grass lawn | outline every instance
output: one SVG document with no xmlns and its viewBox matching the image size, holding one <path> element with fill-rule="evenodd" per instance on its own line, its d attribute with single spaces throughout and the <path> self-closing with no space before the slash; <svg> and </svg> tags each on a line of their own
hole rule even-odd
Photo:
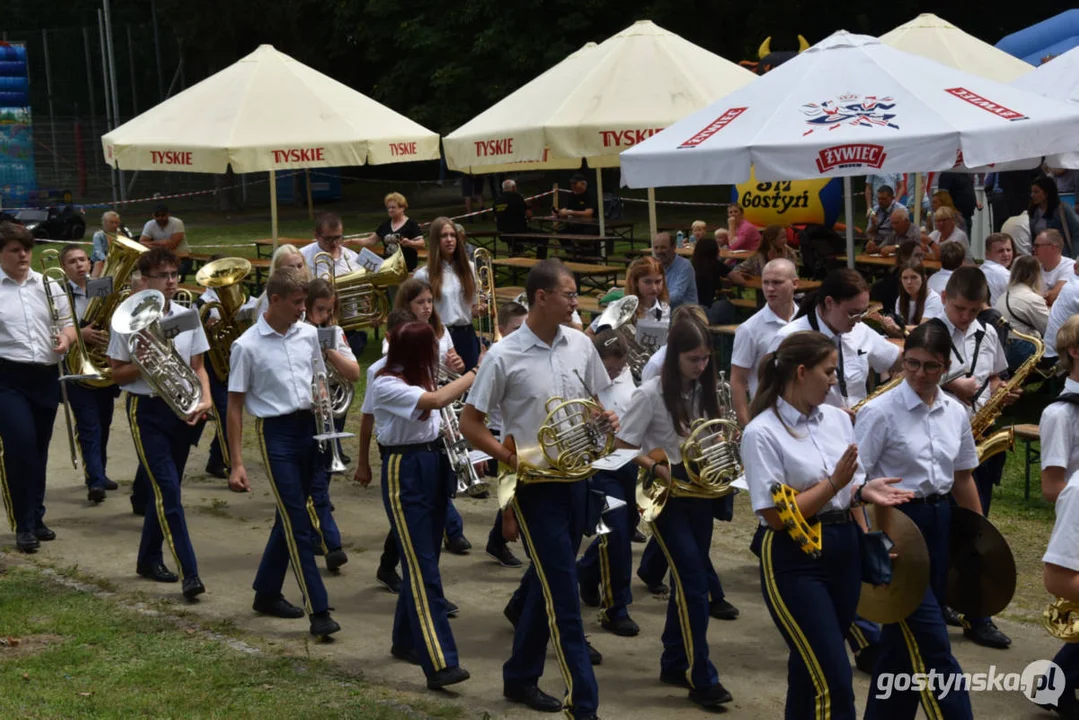
<svg viewBox="0 0 1079 720">
<path fill-rule="evenodd" d="M 385 691 L 366 686 L 360 678 L 343 672 L 332 664 L 311 659 L 240 652 L 166 617 L 151 617 L 131 611 L 93 595 L 59 585 L 28 569 L 0 569 L 0 718 L 156 717 L 169 718 L 359 717 L 384 720 L 430 716 L 457 718 L 460 710 L 422 700 L 411 705 L 399 698 L 388 699 Z"/>
</svg>

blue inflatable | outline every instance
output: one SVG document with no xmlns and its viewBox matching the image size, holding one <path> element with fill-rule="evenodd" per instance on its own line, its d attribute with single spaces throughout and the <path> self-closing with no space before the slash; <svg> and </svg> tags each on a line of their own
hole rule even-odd
<svg viewBox="0 0 1079 720">
<path fill-rule="evenodd" d="M 996 47 L 1036 67 L 1050 58 L 1064 53 L 1079 45 L 1079 9 L 1073 8 L 1041 22 L 1006 36 L 997 43 Z"/>
</svg>

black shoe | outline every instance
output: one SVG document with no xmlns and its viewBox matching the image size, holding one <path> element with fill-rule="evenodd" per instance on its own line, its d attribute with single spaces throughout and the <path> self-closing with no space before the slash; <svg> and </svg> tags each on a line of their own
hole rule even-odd
<svg viewBox="0 0 1079 720">
<path fill-rule="evenodd" d="M 264 615 L 285 619 L 297 619 L 302 618 L 305 614 L 303 609 L 294 605 L 289 602 L 281 595 L 274 597 L 264 595 L 256 594 L 252 609 L 255 611 Z"/>
<path fill-rule="evenodd" d="M 406 662 L 413 665 L 420 666 L 422 663 L 418 652 L 414 649 L 407 649 L 397 646 L 391 646 L 391 655 L 395 658 Z"/>
<path fill-rule="evenodd" d="M 735 620 L 739 615 L 739 610 L 724 599 L 721 599 L 710 603 L 710 617 L 723 620 Z"/>
<path fill-rule="evenodd" d="M 183 597 L 189 600 L 193 600 L 198 596 L 206 592 L 206 588 L 198 576 L 189 576 L 184 578 L 182 588 Z"/>
<path fill-rule="evenodd" d="M 456 604 L 452 602 L 445 598 L 445 602 L 447 607 L 447 616 L 450 618 L 456 618 L 459 612 L 459 608 Z"/>
<path fill-rule="evenodd" d="M 465 681 L 469 679 L 470 675 L 467 670 L 459 666 L 446 668 L 437 671 L 427 679 L 427 687 L 430 689 L 438 689 Z"/>
<path fill-rule="evenodd" d="M 522 562 L 512 552 L 504 543 L 500 548 L 496 548 L 490 545 L 487 546 L 486 553 L 498 562 L 501 566 L 511 568 L 518 568 L 522 566 Z"/>
<path fill-rule="evenodd" d="M 880 650 L 880 644 L 873 644 L 865 647 L 855 655 L 855 665 L 861 671 L 867 674 L 872 675 L 875 669 Z"/>
<path fill-rule="evenodd" d="M 689 692 L 689 699 L 693 702 L 705 708 L 713 708 L 723 704 L 731 702 L 733 699 L 730 693 L 721 684 L 717 682 L 717 684 L 708 688 L 698 689 L 691 689 Z"/>
<path fill-rule="evenodd" d="M 391 568 L 387 570 L 380 567 L 376 573 L 376 581 L 383 586 L 393 594 L 399 594 L 400 591 L 401 579 L 395 569 Z"/>
<path fill-rule="evenodd" d="M 582 603 L 591 607 L 599 607 L 601 602 L 598 585 L 584 582 L 579 582 L 579 590 Z"/>
<path fill-rule="evenodd" d="M 471 544 L 463 535 L 452 538 L 446 539 L 445 546 L 449 552 L 459 555 L 467 554 L 472 548 Z"/>
<path fill-rule="evenodd" d="M 163 564 L 159 562 L 148 565 L 137 566 L 137 574 L 141 577 L 152 580 L 156 582 L 173 583 L 180 581 L 178 575 L 172 572 Z"/>
<path fill-rule="evenodd" d="M 987 620 L 964 630 L 964 636 L 971 640 L 976 644 L 991 648 L 1002 649 L 1008 648 L 1011 644 L 1011 639 L 997 628 L 991 620 Z"/>
<path fill-rule="evenodd" d="M 597 666 L 602 663 L 603 657 L 601 653 L 597 650 L 586 640 L 586 645 L 591 666 Z"/>
<path fill-rule="evenodd" d="M 88 500 L 91 502 L 96 504 L 105 501 L 107 496 L 106 489 L 101 486 L 96 487 L 90 487 L 88 490 Z"/>
<path fill-rule="evenodd" d="M 51 541 L 56 539 L 56 533 L 41 523 L 33 532 L 34 536 L 40 541 Z"/>
<path fill-rule="evenodd" d="M 343 453 L 340 453 L 339 456 L 341 460 L 344 465 L 351 465 L 351 457 Z"/>
<path fill-rule="evenodd" d="M 648 589 L 651 594 L 656 595 L 665 595 L 669 593 L 669 589 L 667 585 L 661 581 L 654 584 L 650 583 L 638 573 L 638 576 Z"/>
<path fill-rule="evenodd" d="M 106 478 L 105 482 L 103 486 L 106 491 L 113 491 L 119 489 L 118 484 L 110 479 Z"/>
<path fill-rule="evenodd" d="M 948 606 L 944 606 L 942 609 L 942 614 L 946 625 L 959 628 L 964 627 L 960 615 Z"/>
<path fill-rule="evenodd" d="M 331 572 L 338 572 L 340 567 L 348 563 L 348 556 L 340 547 L 327 553 L 325 558 L 327 569 Z"/>
<path fill-rule="evenodd" d="M 482 500 L 490 498 L 490 493 L 488 489 L 483 489 L 469 495 L 473 499 L 478 499 Z"/>
<path fill-rule="evenodd" d="M 131 502 L 132 512 L 135 516 L 145 517 L 146 509 L 144 504 L 139 504 L 132 498 Z"/>
<path fill-rule="evenodd" d="M 563 702 L 545 693 L 535 685 L 523 687 L 518 686 L 504 685 L 503 696 L 511 702 L 523 704 L 533 710 L 540 712 L 554 713 L 562 711 Z"/>
<path fill-rule="evenodd" d="M 40 547 L 40 543 L 32 532 L 20 532 L 22 533 L 17 533 L 16 544 L 19 550 L 25 553 L 33 553 Z"/>
<path fill-rule="evenodd" d="M 659 678 L 661 682 L 667 684 L 688 689 L 691 689 L 685 673 L 685 672 L 678 673 L 674 672 L 661 672 Z"/>
<path fill-rule="evenodd" d="M 626 637 L 633 637 L 638 635 L 640 631 L 638 624 L 627 616 L 620 618 L 602 622 L 600 627 L 616 635 Z"/>
<path fill-rule="evenodd" d="M 635 529 L 631 541 L 634 543 L 645 543 L 648 539 L 640 529 Z"/>
<path fill-rule="evenodd" d="M 503 613 L 506 618 L 515 629 L 520 619 L 520 608 L 511 600 L 505 607 Z"/>
<path fill-rule="evenodd" d="M 341 627 L 330 615 L 328 611 L 310 614 L 310 634 L 316 637 L 326 637 L 340 631 Z"/>
<path fill-rule="evenodd" d="M 228 468 L 222 463 L 218 463 L 208 462 L 205 471 L 207 475 L 221 479 L 228 479 L 229 473 Z"/>
</svg>

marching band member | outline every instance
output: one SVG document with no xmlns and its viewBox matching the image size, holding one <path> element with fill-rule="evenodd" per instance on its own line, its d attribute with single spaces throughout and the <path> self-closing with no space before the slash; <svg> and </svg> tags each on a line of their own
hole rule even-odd
<svg viewBox="0 0 1079 720">
<path fill-rule="evenodd" d="M 78 440 L 83 462 L 89 502 L 99 503 L 105 500 L 107 490 L 117 490 L 118 485 L 106 476 L 107 448 L 115 402 L 120 393 L 118 386 L 111 384 L 105 387 L 94 387 L 76 382 L 68 384 L 68 401 L 76 422 Z M 94 345 L 107 349 L 109 335 L 107 331 L 97 329 L 91 326 L 82 326 L 82 321 L 88 302 L 86 290 L 91 264 L 84 249 L 78 245 L 66 245 L 60 253 L 60 263 L 66 275 L 75 303 L 75 316 L 80 322 L 80 332 L 86 346 Z"/>
<path fill-rule="evenodd" d="M 1072 472 L 1057 497 L 1055 503 L 1056 519 L 1046 551 L 1042 559 L 1044 563 L 1043 580 L 1045 589 L 1051 594 L 1073 604 L 1079 604 L 1079 537 L 1077 531 L 1079 522 L 1079 474 Z M 1076 698 L 1076 689 L 1079 685 L 1079 643 L 1066 642 L 1052 660 L 1064 672 L 1064 687 L 1054 708 L 1062 718 L 1074 718 L 1079 716 L 1079 703 Z"/>
<path fill-rule="evenodd" d="M 71 309 L 65 295 L 56 284 L 46 289 L 44 277 L 30 266 L 35 239 L 22 225 L 0 222 L 0 405 L 5 409 L 0 414 L 0 485 L 9 523 L 16 534 L 16 544 L 20 551 L 34 553 L 42 541 L 54 540 L 56 534 L 43 523 L 48 449 L 61 396 L 57 368 L 60 358 L 76 341 Z M 67 316 L 67 322 L 55 323 L 46 295 L 51 289 L 58 314 Z"/>
<path fill-rule="evenodd" d="M 293 270 L 279 270 L 266 284 L 269 307 L 233 345 L 230 360 L 228 415 L 230 455 L 233 462 L 229 485 L 234 492 L 249 492 L 251 487 L 243 460 L 243 409 L 256 418 L 255 426 L 265 468 L 277 505 L 274 522 L 253 586 L 255 611 L 278 618 L 297 619 L 309 614 L 311 635 L 325 637 L 340 630 L 339 624 L 330 616 L 327 593 L 314 559 L 313 537 L 307 503 L 316 477 L 322 470 L 324 459 L 317 440 L 312 378 L 324 369 L 316 328 L 300 321 L 304 312 L 307 283 L 303 275 Z M 304 605 L 302 609 L 289 603 L 282 594 L 282 586 L 290 563 L 300 587 Z"/>
<path fill-rule="evenodd" d="M 665 508 L 651 524 L 653 537 L 662 550 L 671 568 L 673 587 L 669 597 L 661 660 L 660 681 L 688 688 L 690 700 L 703 707 L 715 707 L 732 701 L 731 695 L 721 683 L 709 656 L 707 633 L 710 606 L 708 572 L 713 523 L 713 503 L 707 500 L 673 497 L 667 500 Z M 667 346 L 668 352 L 660 377 L 644 382 L 634 395 L 617 436 L 617 446 L 645 451 L 634 459 L 634 463 L 669 484 L 673 475 L 688 481 L 679 447 L 697 418 L 719 418 L 712 342 L 706 325 L 687 318 L 672 325 Z M 659 463 L 647 453 L 654 448 L 663 449 L 670 463 Z"/>
<path fill-rule="evenodd" d="M 322 212 L 316 219 L 314 231 L 315 241 L 304 246 L 299 250 L 313 276 L 315 270 L 314 259 L 317 254 L 324 252 L 329 254 L 334 260 L 333 276 L 344 275 L 362 268 L 358 253 L 343 245 L 343 228 L 341 219 L 337 214 L 330 212 Z M 366 332 L 360 330 L 346 332 L 346 336 L 355 356 L 360 356 L 366 346 L 367 340 Z"/>
<path fill-rule="evenodd" d="M 403 580 L 395 614 L 391 652 L 394 656 L 423 666 L 428 688 L 437 689 L 469 679 L 469 673 L 458 664 L 456 645 L 449 624 L 449 603 L 444 597 L 438 564 L 447 504 L 456 482 L 440 439 L 440 411 L 471 388 L 475 375 L 474 368 L 442 388 L 437 388 L 438 367 L 436 338 L 431 324 L 416 320 L 395 328 L 384 368 L 378 373 L 371 391 L 382 465 L 382 492 L 385 509 L 403 562 Z"/>
<path fill-rule="evenodd" d="M 115 383 L 127 391 L 127 414 L 138 456 L 142 479 L 148 482 L 154 496 L 154 506 L 145 516 L 136 569 L 139 576 L 159 582 L 181 582 L 184 598 L 192 599 L 206 591 L 199 577 L 194 549 L 187 527 L 181 495 L 181 484 L 190 449 L 201 433 L 201 422 L 213 404 L 203 358 L 210 348 L 204 331 L 196 318 L 196 328 L 179 333 L 171 342 L 178 355 L 191 366 L 201 384 L 201 401 L 188 418 L 182 420 L 155 391 L 132 360 L 128 344 L 129 336 L 111 332 L 107 354 Z M 160 291 L 166 300 L 162 320 L 196 312 L 171 302 L 178 285 L 180 259 L 166 248 L 153 248 L 140 256 L 138 266 L 143 288 Z M 163 563 L 162 546 L 166 540 L 177 564 L 178 575 L 169 571 Z"/>
<path fill-rule="evenodd" d="M 289 268 L 300 271 L 306 278 L 311 279 L 304 254 L 292 244 L 281 244 L 272 255 L 268 277 L 272 277 L 278 269 Z M 256 318 L 261 316 L 268 308 L 269 300 L 264 290 L 262 294 L 257 297 L 250 297 L 246 303 L 242 306 L 241 310 L 251 310 Z"/>
<path fill-rule="evenodd" d="M 671 309 L 668 293 L 664 279 L 664 273 L 659 261 L 652 257 L 645 256 L 637 259 L 629 266 L 624 286 L 624 296 L 635 295 L 639 298 L 636 319 L 647 319 L 659 322 L 669 322 L 671 318 Z M 598 330 L 598 316 L 591 324 L 586 332 L 593 337 Z"/>
<path fill-rule="evenodd" d="M 577 593 L 576 556 L 584 529 L 587 486 L 584 482 L 540 482 L 518 485 L 511 507 L 532 564 L 522 580 L 521 595 L 523 601 L 516 626 L 512 657 L 503 665 L 504 696 L 512 702 L 523 703 L 536 710 L 554 712 L 562 709 L 576 719 L 594 718 L 598 704 L 598 691 L 585 637 Z M 581 397 L 604 391 L 610 380 L 590 340 L 585 335 L 563 328 L 577 306 L 577 288 L 572 274 L 557 260 L 544 260 L 530 270 L 526 283 L 529 313 L 524 325 L 514 334 L 493 345 L 481 367 L 461 418 L 461 432 L 473 446 L 512 468 L 518 467 L 516 454 L 497 441 L 485 425 L 485 415 L 495 408 L 501 408 L 504 435 L 512 436 L 521 447 L 533 445 L 546 414 L 545 405 L 550 396 Z M 567 689 L 563 702 L 541 691 L 538 686 L 550 636 L 554 636 L 555 652 Z M 617 432 L 617 418 L 608 410 L 604 418 Z"/>
<path fill-rule="evenodd" d="M 822 283 L 813 300 L 804 303 L 796 319 L 779 329 L 772 341 L 769 351 L 774 351 L 782 340 L 794 333 L 809 330 L 818 331 L 831 339 L 838 349 L 837 383 L 829 388 L 827 403 L 842 408 L 852 406 L 865 397 L 870 368 L 880 373 L 897 370 L 899 361 L 899 348 L 871 330 L 861 321 L 868 312 L 869 302 L 868 287 L 860 274 L 853 270 L 844 268 L 831 271 Z"/>
<path fill-rule="evenodd" d="M 889 316 L 884 316 L 882 323 L 885 330 L 890 336 L 900 338 L 904 336 L 906 329 L 943 314 L 943 306 L 939 294 L 928 287 L 924 268 L 920 261 L 912 260 L 900 266 L 900 287 L 894 310 L 895 314 L 904 322 L 902 327 Z"/>
<path fill-rule="evenodd" d="M 652 378 L 660 375 L 666 356 L 666 349 L 664 345 L 651 355 L 641 373 L 642 383 Z M 672 312 L 670 319 L 672 324 L 685 317 L 694 317 L 703 323 L 708 324 L 708 319 L 705 311 L 700 305 L 681 305 Z"/>
<path fill-rule="evenodd" d="M 215 433 L 210 445 L 207 464 L 205 468 L 206 475 L 227 480 L 229 476 L 227 433 L 226 421 L 228 392 L 227 383 L 219 380 L 216 372 L 209 371 L 208 374 L 215 413 Z M 205 304 L 220 301 L 216 289 L 207 286 L 196 301 L 201 314 L 201 309 Z M 211 326 L 220 319 L 218 310 L 212 309 L 206 319 L 206 327 Z M 219 253 L 210 257 L 210 262 L 223 258 Z"/>
<path fill-rule="evenodd" d="M 756 393 L 758 385 L 758 365 L 766 353 L 775 334 L 793 319 L 798 309 L 793 299 L 798 285 L 797 269 L 791 261 L 784 258 L 778 258 L 765 264 L 761 277 L 762 289 L 767 305 L 740 325 L 735 332 L 731 362 L 731 372 L 730 381 L 733 407 L 740 425 L 745 426 L 749 421 L 749 402 Z"/>
<path fill-rule="evenodd" d="M 627 508 L 617 510 L 603 517 L 611 532 L 598 535 L 591 543 L 577 566 L 581 598 L 585 604 L 600 608 L 600 621 L 603 628 L 617 635 L 631 637 L 639 634 L 639 625 L 628 615 L 628 606 L 632 601 L 630 582 L 632 567 L 631 540 L 640 514 L 632 510 L 635 506 L 636 467 L 631 463 L 616 471 L 600 471 L 590 479 L 590 490 L 627 502 Z M 602 405 L 620 417 L 628 410 L 636 387 L 627 363 L 628 351 L 626 340 L 614 330 L 608 328 L 600 331 L 594 338 L 594 344 L 612 383 L 598 395 Z"/>
<path fill-rule="evenodd" d="M 1004 383 L 1000 375 L 1007 367 L 1007 362 L 996 331 L 986 327 L 976 318 L 988 300 L 988 285 L 984 275 L 977 267 L 965 266 L 955 270 L 949 278 L 943 296 L 944 314 L 935 320 L 943 324 L 949 335 L 954 369 L 965 368 L 966 374 L 942 387 L 965 404 L 971 418 L 985 404 Z M 998 629 L 990 618 L 970 618 L 960 621 L 950 609 L 946 609 L 946 619 L 952 624 L 960 623 L 964 629 L 964 636 L 985 647 L 1006 648 L 1011 644 L 1010 638 Z M 983 515 L 988 516 L 994 486 L 1000 483 L 1006 453 L 1002 453 L 988 459 L 974 470 L 974 479 L 979 497 L 979 506 Z M 1011 404 L 1019 395 L 1012 392 L 1004 404 Z"/>
<path fill-rule="evenodd" d="M 445 217 L 438 217 L 431 224 L 427 264 L 415 272 L 415 279 L 427 282 L 430 286 L 437 311 L 451 338 L 454 348 L 463 361 L 466 370 L 476 366 L 479 355 L 479 342 L 471 320 L 487 311 L 477 293 L 478 282 L 473 264 L 468 259 L 463 238 L 459 236 L 454 222 Z"/>
<path fill-rule="evenodd" d="M 349 561 L 342 547 L 341 535 L 333 515 L 329 491 L 330 473 L 323 467 L 316 473 L 308 500 L 307 508 L 329 571 L 334 572 Z M 307 322 L 317 327 L 325 327 L 337 314 L 337 298 L 333 288 L 326 279 L 317 278 L 309 284 L 305 306 Z M 342 330 L 335 327 L 336 342 L 334 347 L 324 349 L 324 361 L 335 370 L 344 381 L 352 385 L 360 379 L 360 368 Z"/>
<path fill-rule="evenodd" d="M 879 674 L 936 672 L 945 676 L 957 676 L 963 673 L 952 653 L 943 614 L 948 577 L 951 498 L 960 506 L 981 513 L 981 507 L 971 471 L 978 465 L 977 453 L 966 410 L 960 402 L 937 388 L 951 365 L 951 343 L 948 330 L 938 323 L 919 325 L 906 339 L 903 355 L 904 382 L 870 401 L 859 411 L 854 433 L 865 474 L 900 478 L 895 487 L 914 496 L 899 509 L 917 525 L 926 543 L 930 559 L 930 583 L 920 606 L 903 621 L 883 626 L 872 688 L 877 688 Z M 920 701 L 927 717 L 972 718 L 968 690 L 958 686 L 947 693 L 928 687 L 922 691 L 898 692 L 883 700 L 871 691 L 865 718 L 914 718 Z"/>
<path fill-rule="evenodd" d="M 1079 315 L 1074 315 L 1064 323 L 1056 337 L 1056 345 L 1060 364 L 1068 373 L 1062 393 L 1057 399 L 1046 406 L 1042 413 L 1039 429 L 1041 453 L 1041 481 L 1042 493 L 1046 500 L 1055 502 L 1068 481 L 1079 468 L 1079 375 Z"/>
<path fill-rule="evenodd" d="M 865 484 L 865 473 L 858 467 L 858 453 L 849 416 L 829 403 L 838 367 L 836 340 L 818 332 L 798 332 L 784 338 L 776 351 L 762 359 L 759 387 L 750 408 L 751 420 L 744 432 L 741 451 L 752 508 L 762 519 L 752 546 L 760 558 L 762 594 L 774 622 L 789 647 L 786 718 L 818 717 L 855 718 L 852 672 L 843 639 L 853 622 L 861 587 L 859 530 L 851 519 L 850 504 L 854 493 L 864 502 L 890 506 L 907 500 L 911 493 L 893 488 L 894 479 L 878 478 Z M 795 501 L 802 515 L 821 522 L 822 554 L 818 560 L 805 553 L 784 529 L 770 489 L 779 482 L 799 492 Z"/>
</svg>

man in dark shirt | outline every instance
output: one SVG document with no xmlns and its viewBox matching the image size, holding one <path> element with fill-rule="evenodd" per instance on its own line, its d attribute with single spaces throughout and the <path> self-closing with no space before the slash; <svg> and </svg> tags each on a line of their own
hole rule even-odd
<svg viewBox="0 0 1079 720">
<path fill-rule="evenodd" d="M 531 210 L 523 196 L 518 192 L 515 180 L 507 179 L 502 184 L 502 192 L 495 201 L 494 208 L 496 219 L 496 226 L 499 233 L 523 233 L 529 231 L 528 222 L 531 214 Z"/>
<path fill-rule="evenodd" d="M 960 172 L 944 172 L 939 175 L 938 182 L 938 189 L 948 191 L 956 208 L 963 217 L 966 223 L 966 233 L 972 233 L 972 220 L 977 204 L 975 191 L 974 178 L 972 174 Z"/>
<path fill-rule="evenodd" d="M 566 219 L 579 218 L 593 221 L 598 220 L 599 206 L 595 193 L 589 189 L 588 182 L 583 174 L 577 173 L 571 177 L 570 184 L 572 193 L 558 212 L 558 217 Z M 592 223 L 579 224 L 567 221 L 562 227 L 560 231 L 564 233 L 598 235 L 599 231 L 598 224 Z"/>
</svg>

